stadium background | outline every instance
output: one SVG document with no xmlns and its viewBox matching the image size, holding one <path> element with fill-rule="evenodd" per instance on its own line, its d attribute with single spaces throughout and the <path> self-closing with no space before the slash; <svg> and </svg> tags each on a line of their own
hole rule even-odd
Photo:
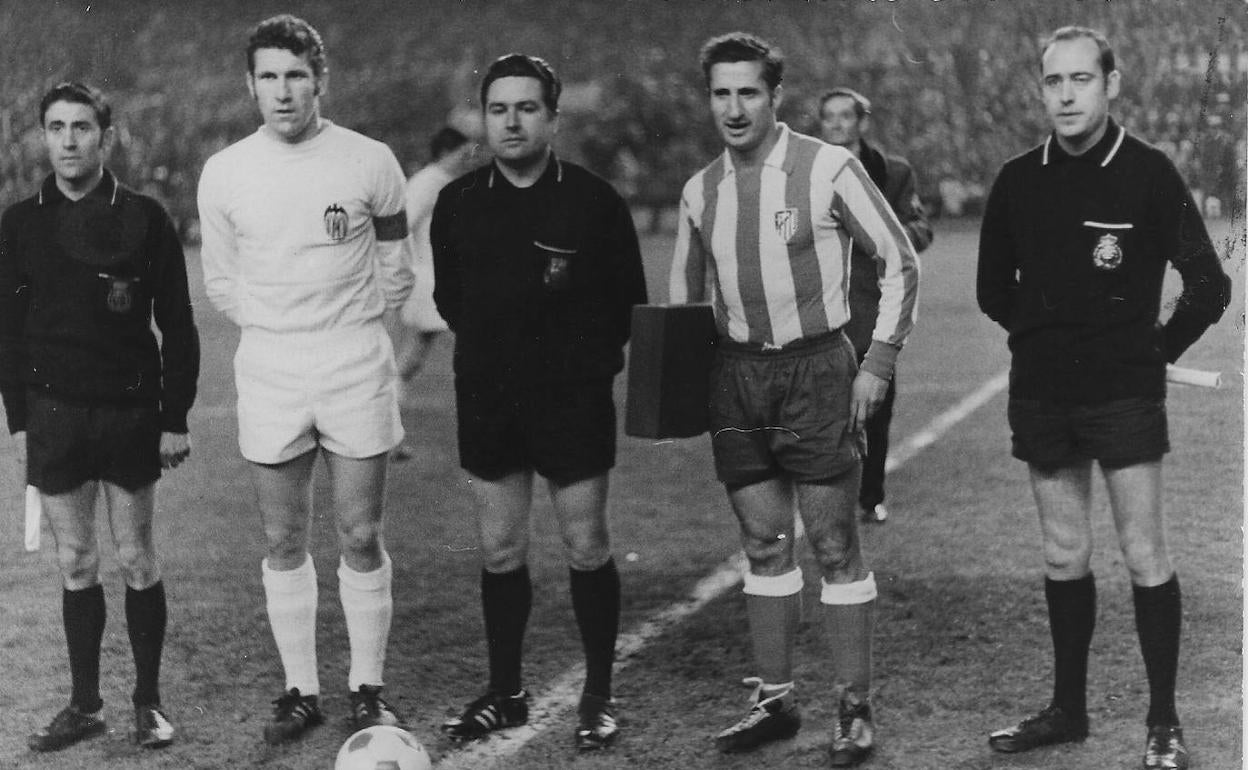
<svg viewBox="0 0 1248 770">
<path fill-rule="evenodd" d="M 321 576 L 321 663 L 330 723 L 289 749 L 268 749 L 258 740 L 260 719 L 282 683 L 264 616 L 258 574 L 261 534 L 234 431 L 231 357 L 238 332 L 204 302 L 197 261 L 194 191 L 202 160 L 258 124 L 243 84 L 245 30 L 265 15 L 288 10 L 309 18 L 326 37 L 332 74 L 325 115 L 389 143 L 409 172 L 425 162 L 427 137 L 458 110 L 472 109 L 479 70 L 499 53 L 519 49 L 549 58 L 567 81 L 559 150 L 609 177 L 635 203 L 653 299 L 664 300 L 673 207 L 680 181 L 718 151 L 703 97 L 695 50 L 710 35 L 744 27 L 777 42 L 789 57 L 783 120 L 810 131 L 817 95 L 832 84 L 851 83 L 876 101 L 874 136 L 916 163 L 924 196 L 941 219 L 925 264 L 922 320 L 903 357 L 896 442 L 919 433 L 1007 365 L 1003 336 L 973 305 L 977 205 L 1000 163 L 1045 134 L 1035 81 L 1039 37 L 1061 23 L 1090 23 L 1110 33 L 1126 77 L 1115 111 L 1129 128 L 1170 151 L 1194 189 L 1223 203 L 1209 225 L 1236 287 L 1233 309 L 1182 361 L 1227 375 L 1223 391 L 1173 390 L 1170 399 L 1175 450 L 1166 468 L 1172 543 L 1184 582 L 1186 628 L 1178 698 L 1199 769 L 1242 766 L 1242 436 L 1244 100 L 1248 81 L 1248 3 L 1237 0 L 782 0 L 645 2 L 208 2 L 0 0 L 0 206 L 33 192 L 46 170 L 38 130 L 37 99 L 48 86 L 67 77 L 91 80 L 111 94 L 122 139 L 111 164 L 123 179 L 167 203 L 185 235 L 205 355 L 201 394 L 191 419 L 195 456 L 162 484 L 158 530 L 172 604 L 163 693 L 181 733 L 169 751 L 142 755 L 125 743 L 123 714 L 131 675 L 115 561 L 105 544 L 104 580 L 112 612 L 105 640 L 104 690 L 114 734 L 53 757 L 32 757 L 23 736 L 64 703 L 65 678 L 57 580 L 48 546 L 35 555 L 20 550 L 20 487 L 0 471 L 0 768 L 327 768 L 345 734 L 344 637 L 337 599 L 333 523 L 317 512 L 314 552 Z M 1009 458 L 1003 399 L 999 394 L 891 477 L 892 522 L 863 536 L 882 588 L 876 657 L 881 746 L 872 768 L 1129 768 L 1139 761 L 1144 681 L 1131 622 L 1130 591 L 1099 488 L 1096 528 L 1101 605 L 1091 676 L 1093 735 L 1084 746 L 1007 759 L 988 752 L 983 736 L 1046 698 L 1049 666 L 1033 506 L 1022 466 Z M 434 725 L 479 686 L 482 655 L 469 496 L 456 469 L 448 351 L 443 346 L 422 376 L 423 390 L 404 410 L 418 453 L 391 475 L 388 544 L 396 563 L 396 614 L 387 688 L 436 757 L 450 755 Z M 504 762 L 517 769 L 822 767 L 829 718 L 817 617 L 804 620 L 798 656 L 807 724 L 799 738 L 740 759 L 715 756 L 708 736 L 739 716 L 747 693 L 734 682 L 750 672 L 740 602 L 731 590 L 633 654 L 618 683 L 626 736 L 606 757 L 574 759 L 562 721 Z M 623 438 L 612 494 L 613 535 L 625 586 L 624 629 L 628 632 L 675 603 L 736 549 L 736 534 L 701 439 L 658 444 Z M 542 503 L 535 512 L 536 603 L 526 649 L 527 680 L 540 697 L 579 654 L 552 512 Z"/>
</svg>

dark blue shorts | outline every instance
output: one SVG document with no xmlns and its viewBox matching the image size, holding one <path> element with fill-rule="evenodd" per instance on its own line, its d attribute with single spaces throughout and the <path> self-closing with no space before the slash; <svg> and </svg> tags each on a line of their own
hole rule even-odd
<svg viewBox="0 0 1248 770">
<path fill-rule="evenodd" d="M 1169 451 L 1167 416 L 1163 399 L 1139 398 L 1122 399 L 1096 404 L 1061 404 L 1034 400 L 1010 398 L 1008 416 L 1012 434 L 1012 449 L 1014 457 L 1044 469 L 1054 469 L 1096 459 L 1103 468 L 1115 469 L 1157 460 Z"/>
<path fill-rule="evenodd" d="M 777 351 L 759 350 L 728 342 L 720 342 L 711 374 L 710 427 L 718 480 L 730 486 L 744 486 L 784 475 L 801 482 L 816 483 L 834 479 L 857 467 L 861 456 L 861 433 L 849 432 L 851 389 L 859 367 L 852 347 L 843 333 L 838 332 L 817 338 L 798 341 Z"/>
<path fill-rule="evenodd" d="M 132 492 L 155 482 L 161 475 L 159 414 L 156 405 L 90 405 L 65 401 L 46 394 L 27 391 L 27 482 L 47 494 L 60 494 L 71 491 L 91 480 L 106 481 Z"/>
<path fill-rule="evenodd" d="M 614 466 L 616 454 L 616 417 L 611 378 L 523 387 L 495 379 L 459 377 L 456 381 L 459 450 L 461 467 L 482 479 L 496 480 L 515 472 L 533 470 L 558 485 L 565 485 L 604 474 Z"/>
</svg>

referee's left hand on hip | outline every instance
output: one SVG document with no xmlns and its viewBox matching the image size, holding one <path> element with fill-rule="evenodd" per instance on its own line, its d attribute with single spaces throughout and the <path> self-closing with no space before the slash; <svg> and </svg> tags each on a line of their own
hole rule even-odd
<svg viewBox="0 0 1248 770">
<path fill-rule="evenodd" d="M 865 370 L 860 370 L 854 380 L 851 393 L 850 418 L 850 432 L 857 432 L 864 429 L 866 420 L 873 415 L 885 398 L 889 382 Z"/>
<path fill-rule="evenodd" d="M 160 454 L 162 468 L 167 469 L 175 468 L 188 458 L 191 451 L 191 445 L 188 433 L 180 433 L 162 432 L 160 442 Z"/>
</svg>

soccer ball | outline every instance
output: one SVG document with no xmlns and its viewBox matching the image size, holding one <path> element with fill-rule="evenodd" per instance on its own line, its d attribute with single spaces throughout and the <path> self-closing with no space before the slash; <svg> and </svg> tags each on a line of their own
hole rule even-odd
<svg viewBox="0 0 1248 770">
<path fill-rule="evenodd" d="M 337 754 L 334 770 L 431 770 L 432 764 L 428 754 L 419 741 L 408 732 L 393 726 L 374 726 L 359 731 L 348 738 Z"/>
</svg>

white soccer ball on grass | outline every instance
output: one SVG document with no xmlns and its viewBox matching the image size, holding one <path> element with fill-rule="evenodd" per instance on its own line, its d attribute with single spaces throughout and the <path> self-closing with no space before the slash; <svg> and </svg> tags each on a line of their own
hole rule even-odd
<svg viewBox="0 0 1248 770">
<path fill-rule="evenodd" d="M 426 750 L 416 738 L 406 731 L 394 726 L 375 726 L 358 731 L 345 741 L 337 755 L 333 770 L 431 770 L 432 763 Z"/>
</svg>

